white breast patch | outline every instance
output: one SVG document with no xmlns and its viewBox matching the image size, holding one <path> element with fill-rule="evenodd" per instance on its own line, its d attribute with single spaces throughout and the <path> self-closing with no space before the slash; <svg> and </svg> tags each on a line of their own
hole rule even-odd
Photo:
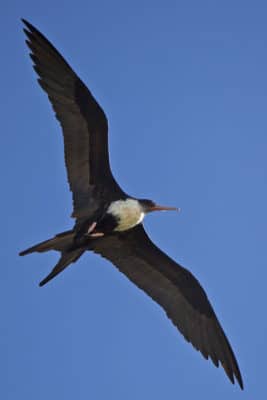
<svg viewBox="0 0 267 400">
<path fill-rule="evenodd" d="M 140 223 L 143 219 L 145 215 L 138 201 L 133 199 L 127 199 L 125 200 L 119 200 L 112 203 L 111 204 L 108 209 L 107 212 L 115 216 L 119 221 L 118 225 L 115 229 L 115 231 L 124 231 L 129 229 L 135 226 Z"/>
</svg>

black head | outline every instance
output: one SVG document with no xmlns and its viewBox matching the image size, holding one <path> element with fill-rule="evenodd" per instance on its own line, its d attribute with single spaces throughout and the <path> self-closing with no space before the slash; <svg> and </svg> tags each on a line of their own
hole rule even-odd
<svg viewBox="0 0 267 400">
<path fill-rule="evenodd" d="M 160 211 L 173 210 L 178 211 L 180 210 L 175 207 L 170 207 L 158 205 L 153 201 L 148 199 L 140 199 L 138 200 L 141 205 L 143 209 L 143 212 L 146 213 L 154 211 Z"/>
</svg>

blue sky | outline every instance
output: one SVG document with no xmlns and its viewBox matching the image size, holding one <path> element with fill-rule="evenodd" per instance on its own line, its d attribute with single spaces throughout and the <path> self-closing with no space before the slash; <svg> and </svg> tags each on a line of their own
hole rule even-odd
<svg viewBox="0 0 267 400">
<path fill-rule="evenodd" d="M 153 399 L 201 398 L 206 399 L 264 399 L 266 374 L 266 270 L 267 192 L 266 188 L 267 104 L 267 4 L 263 1 L 122 1 L 48 1 L 39 3 L 35 1 L 11 1 L 2 6 L 1 36 L 1 154 L 0 159 L 2 195 L 1 199 L 2 253 L 0 289 L 2 312 L 1 366 L 1 399 L 28 399 Z M 56 263 L 57 254 L 33 255 L 20 259 L 17 254 L 20 250 L 71 227 L 71 197 L 66 180 L 61 133 L 46 96 L 37 85 L 25 44 L 19 17 L 26 18 L 40 29 L 64 55 L 104 108 L 109 119 L 111 163 L 115 176 L 126 191 L 135 196 L 152 198 L 160 203 L 181 207 L 181 214 L 164 213 L 147 217 L 145 225 L 154 242 L 175 259 L 194 273 L 205 288 L 238 358 L 245 385 L 244 393 L 229 383 L 224 373 L 202 358 L 177 332 L 158 305 L 135 287 L 107 261 L 89 253 L 43 289 L 37 285 Z"/>
</svg>

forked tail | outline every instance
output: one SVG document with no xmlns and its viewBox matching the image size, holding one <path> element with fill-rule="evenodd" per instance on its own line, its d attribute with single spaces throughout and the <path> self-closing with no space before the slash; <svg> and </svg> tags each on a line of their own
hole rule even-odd
<svg viewBox="0 0 267 400">
<path fill-rule="evenodd" d="M 54 268 L 52 270 L 48 276 L 39 283 L 39 286 L 42 286 L 49 282 L 52 279 L 61 272 L 70 264 L 75 262 L 78 260 L 85 250 L 84 248 L 80 248 L 73 250 L 69 251 L 61 252 L 61 256 L 58 262 Z"/>
<path fill-rule="evenodd" d="M 19 253 L 20 257 L 34 252 L 45 252 L 51 250 L 61 251 L 61 256 L 58 262 L 49 275 L 45 279 L 41 281 L 39 285 L 43 286 L 66 268 L 70 264 L 77 261 L 86 249 L 85 247 L 81 247 L 75 248 L 73 245 L 73 240 L 75 236 L 74 231 L 67 231 L 57 235 L 53 238 L 47 240 L 37 244 Z"/>
<path fill-rule="evenodd" d="M 51 250 L 61 251 L 62 252 L 66 250 L 72 246 L 75 233 L 71 230 L 72 231 L 67 231 L 59 234 L 55 236 L 55 237 L 39 243 L 19 253 L 20 257 L 34 252 L 45 252 Z"/>
</svg>

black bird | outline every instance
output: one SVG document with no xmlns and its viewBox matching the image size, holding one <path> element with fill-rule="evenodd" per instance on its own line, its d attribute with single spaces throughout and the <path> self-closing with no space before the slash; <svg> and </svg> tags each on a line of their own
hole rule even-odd
<svg viewBox="0 0 267 400">
<path fill-rule="evenodd" d="M 158 210 L 172 210 L 176 208 L 156 205 L 153 201 L 145 199 L 137 199 L 126 194 L 115 181 L 110 168 L 108 149 L 108 123 L 105 114 L 88 89 L 52 44 L 34 27 L 26 21 L 22 20 L 26 27 L 24 31 L 27 37 L 26 43 L 30 49 L 35 71 L 39 76 L 38 81 L 48 96 L 63 131 L 65 159 L 69 184 L 73 197 L 73 217 L 76 221 L 73 229 L 59 234 L 20 253 L 24 255 L 34 252 L 59 251 L 61 256 L 58 262 L 51 272 L 40 284 L 41 287 L 61 272 L 70 264 L 77 261 L 86 250 L 99 254 L 110 261 L 136 285 L 145 292 L 164 309 L 167 315 L 183 335 L 206 359 L 210 358 L 217 368 L 220 362 L 230 380 L 234 384 L 235 378 L 243 390 L 243 384 L 241 374 L 235 356 L 205 292 L 195 277 L 187 270 L 175 262 L 160 250 L 150 239 L 144 229 L 142 222 L 146 213 Z"/>
</svg>

